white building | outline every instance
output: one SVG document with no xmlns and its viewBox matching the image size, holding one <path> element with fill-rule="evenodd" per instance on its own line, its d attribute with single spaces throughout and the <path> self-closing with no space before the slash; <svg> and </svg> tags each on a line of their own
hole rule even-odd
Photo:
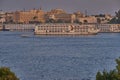
<svg viewBox="0 0 120 80">
<path fill-rule="evenodd" d="M 0 23 L 2 23 L 6 21 L 5 16 L 6 18 L 5 13 L 6 12 L 1 11 L 0 12 Z"/>
</svg>

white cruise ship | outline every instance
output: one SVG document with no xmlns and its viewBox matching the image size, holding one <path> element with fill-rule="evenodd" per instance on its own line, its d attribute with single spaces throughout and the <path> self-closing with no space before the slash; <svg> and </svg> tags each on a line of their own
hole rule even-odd
<svg viewBox="0 0 120 80">
<path fill-rule="evenodd" d="M 37 35 L 85 35 L 96 34 L 99 32 L 99 28 L 98 30 L 95 25 L 89 24 L 91 25 L 87 24 L 86 25 L 84 24 L 81 25 L 77 24 L 39 24 L 41 25 L 37 25 L 35 28 L 34 34 L 35 33 Z"/>
<path fill-rule="evenodd" d="M 109 28 L 110 32 L 118 32 L 119 34 L 120 30 L 120 24 L 114 24 L 110 25 L 110 30 Z"/>
</svg>

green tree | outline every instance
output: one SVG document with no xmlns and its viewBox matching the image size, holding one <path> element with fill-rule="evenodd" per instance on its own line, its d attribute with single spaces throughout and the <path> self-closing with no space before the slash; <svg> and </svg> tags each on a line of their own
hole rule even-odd
<svg viewBox="0 0 120 80">
<path fill-rule="evenodd" d="M 120 58 L 118 58 L 117 60 L 116 58 L 116 62 L 117 64 L 116 69 L 112 70 L 111 69 L 108 73 L 105 69 L 103 72 L 98 71 L 96 75 L 96 80 L 120 80 Z"/>
<path fill-rule="evenodd" d="M 9 68 L 5 67 L 1 67 L 0 70 L 0 80 L 19 80 L 16 76 Z"/>
<path fill-rule="evenodd" d="M 108 23 L 114 24 L 118 22 L 117 21 L 115 17 L 111 19 Z"/>
<path fill-rule="evenodd" d="M 115 17 L 112 19 L 111 19 L 109 23 L 115 23 L 120 24 L 120 11 L 119 9 L 116 13 L 115 11 Z"/>
<path fill-rule="evenodd" d="M 116 59 L 117 66 L 116 67 L 118 71 L 118 74 L 120 74 L 120 58 Z"/>
<path fill-rule="evenodd" d="M 117 20 L 117 23 L 120 23 L 120 10 L 118 12 L 114 12 L 116 13 Z"/>
<path fill-rule="evenodd" d="M 96 76 L 96 80 L 103 80 L 103 76 L 100 71 L 98 71 Z"/>
<path fill-rule="evenodd" d="M 116 67 L 118 74 L 117 76 L 119 80 L 120 80 L 120 57 L 117 59 L 116 60 L 117 66 Z"/>
<path fill-rule="evenodd" d="M 119 12 L 115 12 L 117 18 L 118 17 L 120 20 L 120 10 L 117 11 Z"/>
<path fill-rule="evenodd" d="M 97 72 L 96 79 L 96 80 L 120 80 L 120 79 L 118 79 L 118 75 L 116 71 L 117 70 L 112 70 L 109 72 L 108 73 L 105 69 L 101 74 L 101 72 Z"/>
</svg>

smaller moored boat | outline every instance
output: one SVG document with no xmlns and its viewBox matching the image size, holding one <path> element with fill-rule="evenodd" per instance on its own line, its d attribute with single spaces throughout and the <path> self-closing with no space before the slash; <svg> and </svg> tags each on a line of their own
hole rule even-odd
<svg viewBox="0 0 120 80">
<path fill-rule="evenodd" d="M 20 36 L 22 37 L 31 37 L 28 35 L 24 34 L 22 35 Z"/>
</svg>

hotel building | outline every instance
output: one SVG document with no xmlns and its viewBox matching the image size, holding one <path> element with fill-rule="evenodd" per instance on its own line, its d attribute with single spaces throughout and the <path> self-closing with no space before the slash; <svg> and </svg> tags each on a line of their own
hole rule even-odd
<svg viewBox="0 0 120 80">
<path fill-rule="evenodd" d="M 60 9 L 52 9 L 51 11 L 46 13 L 46 20 L 52 20 L 54 21 L 52 22 L 61 23 L 73 23 L 75 19 L 75 15 L 73 14 L 66 13 L 64 10 Z M 47 21 L 49 22 L 51 21 Z"/>
<path fill-rule="evenodd" d="M 18 11 L 14 12 L 13 17 L 14 15 L 14 22 L 17 23 L 26 23 L 37 22 L 41 23 L 45 22 L 44 16 L 45 12 L 44 11 L 40 9 L 41 10 L 32 9 L 34 10 L 24 11 Z"/>
</svg>

